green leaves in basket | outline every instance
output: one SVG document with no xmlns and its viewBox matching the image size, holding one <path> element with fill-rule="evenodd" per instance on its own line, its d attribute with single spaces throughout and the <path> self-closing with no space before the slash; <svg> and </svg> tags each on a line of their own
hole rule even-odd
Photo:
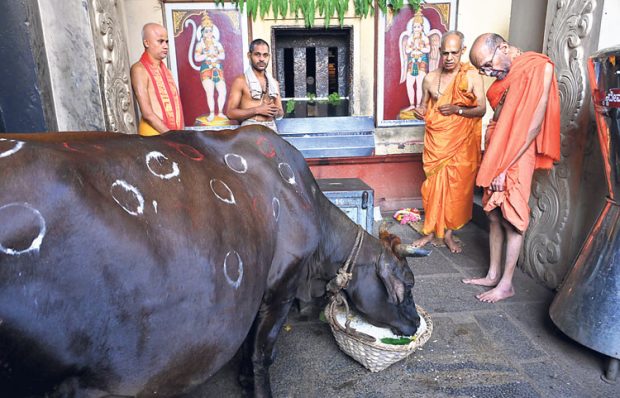
<svg viewBox="0 0 620 398">
<path fill-rule="evenodd" d="M 319 320 L 324 323 L 328 323 L 328 322 L 325 316 L 324 310 L 320 312 L 319 316 Z"/>
<path fill-rule="evenodd" d="M 412 337 L 403 337 L 395 338 L 385 337 L 380 339 L 381 342 L 385 344 L 398 345 L 405 345 L 409 344 L 413 341 L 416 340 Z"/>
</svg>

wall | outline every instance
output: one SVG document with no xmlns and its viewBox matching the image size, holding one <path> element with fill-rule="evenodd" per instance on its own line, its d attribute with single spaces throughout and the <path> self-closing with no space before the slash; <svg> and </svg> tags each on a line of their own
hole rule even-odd
<svg viewBox="0 0 620 398">
<path fill-rule="evenodd" d="M 164 25 L 163 18 L 163 7 L 159 0 L 123 0 L 123 6 L 126 22 L 127 42 L 129 53 L 129 59 L 132 64 L 138 61 L 144 50 L 141 35 L 142 27 L 147 23 L 154 22 Z"/>
<path fill-rule="evenodd" d="M 614 46 L 620 46 L 620 38 L 618 24 L 620 20 L 620 1 L 616 0 L 604 0 L 603 9 L 603 13 L 600 25 L 600 33 L 598 45 L 598 50 Z"/>
<path fill-rule="evenodd" d="M 545 23 L 547 8 L 547 0 L 522 0 L 513 2 L 511 10 L 511 17 L 509 34 L 510 42 L 525 51 L 532 51 L 541 52 L 543 49 L 543 43 L 545 28 Z"/>
<path fill-rule="evenodd" d="M 102 93 L 99 78 L 99 74 L 88 7 L 80 0 L 65 0 L 61 2 L 50 0 L 37 0 L 41 20 L 42 36 L 36 44 L 45 49 L 39 53 L 45 59 L 37 59 L 38 65 L 45 65 L 49 72 L 55 117 L 58 131 L 84 131 L 105 130 L 106 126 L 104 113 Z"/>
</svg>

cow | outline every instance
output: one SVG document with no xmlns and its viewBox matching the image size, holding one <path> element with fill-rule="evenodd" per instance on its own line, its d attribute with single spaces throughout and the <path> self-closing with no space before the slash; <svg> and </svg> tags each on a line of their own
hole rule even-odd
<svg viewBox="0 0 620 398">
<path fill-rule="evenodd" d="M 275 133 L 258 125 L 232 130 L 205 132 L 171 132 L 154 138 L 102 132 L 0 134 L 0 326 L 0 396 L 56 396 L 93 397 L 114 396 L 163 397 L 176 395 L 209 378 L 242 348 L 244 360 L 239 380 L 258 397 L 271 396 L 268 367 L 274 360 L 273 346 L 295 298 L 310 300 L 311 286 L 332 280 L 361 237 L 350 282 L 344 290 L 353 307 L 374 324 L 389 327 L 399 335 L 414 335 L 420 323 L 413 297 L 414 276 L 404 257 L 417 252 L 394 236 L 382 233 L 382 241 L 364 232 L 322 194 L 301 153 Z"/>
</svg>

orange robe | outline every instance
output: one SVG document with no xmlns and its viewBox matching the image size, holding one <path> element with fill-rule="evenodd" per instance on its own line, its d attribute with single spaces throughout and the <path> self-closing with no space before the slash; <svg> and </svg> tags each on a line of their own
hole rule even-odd
<svg viewBox="0 0 620 398">
<path fill-rule="evenodd" d="M 560 160 L 560 110 L 558 86 L 554 75 L 552 79 L 546 111 L 540 132 L 530 147 L 514 165 L 507 169 L 527 140 L 528 132 L 535 110 L 543 94 L 544 75 L 547 62 L 553 64 L 545 55 L 532 52 L 527 52 L 514 59 L 509 74 L 502 80 L 496 80 L 490 87 L 486 95 L 494 110 L 498 105 L 503 94 L 509 88 L 497 123 L 490 123 L 487 130 L 485 152 L 476 181 L 477 185 L 485 188 L 483 198 L 484 211 L 489 212 L 496 208 L 500 208 L 504 218 L 518 230 L 524 233 L 529 223 L 529 199 L 534 169 L 550 169 L 555 161 Z M 506 170 L 506 186 L 503 192 L 492 192 L 489 187 L 493 179 Z"/>
<path fill-rule="evenodd" d="M 184 128 L 183 110 L 182 109 L 180 97 L 174 81 L 172 75 L 163 62 L 160 62 L 159 68 L 155 67 L 145 51 L 141 57 L 140 61 L 146 69 L 155 92 L 162 114 L 162 120 L 167 127 L 172 130 L 180 130 Z M 155 129 L 142 118 L 138 130 L 139 134 L 145 136 L 159 135 L 159 132 Z"/>
<path fill-rule="evenodd" d="M 464 107 L 476 107 L 477 99 L 473 92 L 468 92 L 468 83 L 467 72 L 474 69 L 469 63 L 463 63 L 452 82 L 441 97 L 436 101 L 430 97 L 425 119 L 426 127 L 424 143 L 423 164 L 426 177 L 421 189 L 425 214 L 423 233 L 429 234 L 434 232 L 437 237 L 442 238 L 446 229 L 459 229 L 471 219 L 472 213 L 474 180 L 480 159 L 481 129 L 481 118 L 467 118 L 456 114 L 444 117 L 437 108 L 444 104 L 453 104 Z"/>
</svg>

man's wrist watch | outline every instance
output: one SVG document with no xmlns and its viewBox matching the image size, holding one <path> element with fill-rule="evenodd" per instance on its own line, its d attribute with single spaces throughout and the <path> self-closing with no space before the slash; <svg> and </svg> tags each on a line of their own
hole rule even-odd
<svg viewBox="0 0 620 398">
<path fill-rule="evenodd" d="M 457 114 L 462 116 L 463 114 L 463 109 L 461 108 L 459 108 Z"/>
</svg>

